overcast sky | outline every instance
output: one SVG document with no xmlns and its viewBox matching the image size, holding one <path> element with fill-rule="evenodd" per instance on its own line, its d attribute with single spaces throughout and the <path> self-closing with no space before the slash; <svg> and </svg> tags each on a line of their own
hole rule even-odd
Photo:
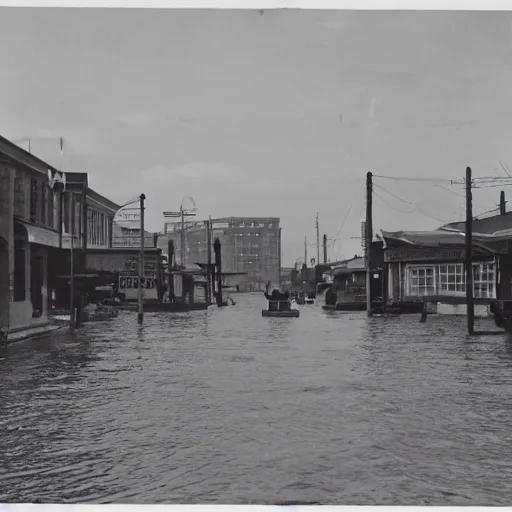
<svg viewBox="0 0 512 512">
<path fill-rule="evenodd" d="M 147 196 L 147 229 L 161 230 L 163 210 L 179 209 L 183 196 L 193 196 L 200 216 L 279 216 L 283 229 L 284 264 L 289 265 L 304 254 L 304 237 L 315 244 L 314 219 L 319 211 L 321 232 L 339 240 L 329 246 L 330 257 L 349 257 L 360 250 L 360 222 L 364 209 L 364 181 L 367 170 L 379 175 L 460 178 L 469 164 L 477 176 L 506 175 L 499 162 L 512 166 L 512 13 L 459 12 L 297 11 L 211 11 L 91 9 L 16 9 L 0 7 L 0 134 L 12 140 L 32 137 L 32 152 L 59 166 L 58 136 L 65 139 L 64 170 L 89 173 L 91 187 L 118 203 L 144 192 Z M 462 186 L 376 179 L 375 230 L 430 229 L 463 216 Z M 496 207 L 499 187 L 475 191 L 476 213 Z M 308 258 L 316 255 L 316 247 L 308 247 Z"/>
</svg>

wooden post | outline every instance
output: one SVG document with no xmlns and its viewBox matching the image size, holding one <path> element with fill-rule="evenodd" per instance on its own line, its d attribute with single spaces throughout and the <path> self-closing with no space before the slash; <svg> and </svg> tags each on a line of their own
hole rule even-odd
<svg viewBox="0 0 512 512">
<path fill-rule="evenodd" d="M 70 249 L 70 322 L 69 329 L 70 327 L 70 332 L 74 332 L 75 328 L 75 312 L 74 289 L 74 255 L 73 232 L 73 217 L 72 213 L 74 209 L 73 198 L 73 193 L 69 192 L 69 199 L 68 203 L 69 209 L 69 227 Z"/>
<path fill-rule="evenodd" d="M 467 326 L 469 335 L 474 335 L 474 308 L 473 285 L 472 251 L 472 182 L 471 167 L 466 167 L 466 214 L 465 253 L 466 293 L 467 315 Z"/>
<path fill-rule="evenodd" d="M 144 223 L 144 207 L 145 195 L 141 193 L 140 198 L 140 243 L 139 266 L 138 301 L 138 324 L 141 325 L 143 324 L 143 288 L 144 266 Z"/>
<path fill-rule="evenodd" d="M 323 236 L 323 261 L 325 265 L 327 262 L 327 236 L 325 233 Z"/>
<path fill-rule="evenodd" d="M 307 237 L 305 237 L 304 242 L 304 267 L 303 265 L 304 273 L 302 287 L 304 293 L 308 292 L 307 291 L 308 277 L 307 255 Z"/>
<path fill-rule="evenodd" d="M 500 215 L 504 215 L 506 212 L 506 206 L 505 195 L 505 191 L 501 191 L 500 194 Z"/>
<path fill-rule="evenodd" d="M 221 242 L 217 237 L 214 242 L 215 261 L 217 282 L 217 306 L 223 306 L 222 285 L 222 280 L 221 249 Z"/>
<path fill-rule="evenodd" d="M 212 278 L 212 271 L 211 267 L 212 261 L 212 255 L 211 251 L 212 247 L 211 216 L 210 216 L 207 222 L 207 300 L 208 304 L 212 304 L 212 291 L 213 287 Z"/>
<path fill-rule="evenodd" d="M 180 262 L 182 266 L 185 266 L 185 244 L 184 217 L 185 215 L 183 207 L 180 207 L 181 219 L 180 240 Z"/>
<path fill-rule="evenodd" d="M 316 229 L 316 233 L 317 253 L 317 260 L 316 264 L 319 265 L 320 263 L 320 246 L 319 217 L 318 213 L 317 211 L 316 217 L 316 221 L 315 225 Z"/>
<path fill-rule="evenodd" d="M 281 289 L 281 277 L 282 257 L 282 229 L 280 226 L 279 230 L 278 239 L 278 287 L 280 291 Z"/>
<path fill-rule="evenodd" d="M 365 226 L 366 248 L 366 290 L 367 312 L 367 316 L 372 316 L 372 296 L 371 292 L 372 274 L 372 266 L 371 249 L 373 237 L 372 214 L 372 173 L 368 171 L 366 178 L 366 219 Z"/>
<path fill-rule="evenodd" d="M 172 274 L 172 270 L 174 266 L 175 259 L 174 256 L 175 250 L 174 246 L 174 242 L 171 238 L 168 241 L 168 283 L 169 303 L 175 303 L 174 284 L 174 275 Z"/>
<path fill-rule="evenodd" d="M 428 310 L 428 306 L 427 301 L 424 301 L 423 303 L 423 307 L 420 321 L 421 323 L 425 323 L 427 319 Z"/>
</svg>

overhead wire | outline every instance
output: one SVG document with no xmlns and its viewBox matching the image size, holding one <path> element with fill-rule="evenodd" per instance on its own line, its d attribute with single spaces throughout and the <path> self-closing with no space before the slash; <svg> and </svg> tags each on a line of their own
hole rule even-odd
<svg viewBox="0 0 512 512">
<path fill-rule="evenodd" d="M 333 247 L 338 238 L 338 237 L 346 222 L 351 211 L 352 211 L 353 207 L 359 196 L 365 184 L 365 182 L 363 182 L 360 187 L 357 193 L 349 207 L 344 217 L 336 235 L 333 240 Z"/>
<path fill-rule="evenodd" d="M 446 223 L 447 221 L 436 217 L 420 209 L 417 205 L 410 202 L 385 189 L 381 186 L 377 184 L 373 185 L 377 187 L 388 194 L 413 207 L 413 209 L 409 211 L 405 211 L 395 207 L 387 202 L 387 201 L 374 191 L 372 192 L 389 207 L 393 209 L 402 213 L 412 213 L 416 211 L 430 218 L 439 222 Z"/>
<path fill-rule="evenodd" d="M 445 178 L 429 178 L 409 177 L 393 176 L 379 175 L 373 174 L 372 177 L 384 179 L 407 181 L 433 182 L 437 182 L 452 183 L 452 180 Z"/>
</svg>

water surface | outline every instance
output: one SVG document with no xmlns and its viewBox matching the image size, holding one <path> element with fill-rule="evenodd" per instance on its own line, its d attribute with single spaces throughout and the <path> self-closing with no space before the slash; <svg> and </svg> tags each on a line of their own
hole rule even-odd
<svg viewBox="0 0 512 512">
<path fill-rule="evenodd" d="M 137 327 L 135 313 L 123 313 L 113 322 L 88 324 L 74 336 L 67 334 L 12 344 L 0 364 L 2 387 L 0 401 L 0 501 L 159 503 L 301 503 L 379 505 L 507 505 L 512 495 L 512 344 L 501 336 L 466 338 L 464 318 L 430 318 L 422 325 L 418 315 L 367 319 L 364 313 L 323 312 L 318 306 L 302 306 L 300 319 L 261 318 L 261 309 L 266 303 L 260 294 L 235 295 L 236 306 L 194 313 L 146 315 L 144 327 Z"/>
</svg>

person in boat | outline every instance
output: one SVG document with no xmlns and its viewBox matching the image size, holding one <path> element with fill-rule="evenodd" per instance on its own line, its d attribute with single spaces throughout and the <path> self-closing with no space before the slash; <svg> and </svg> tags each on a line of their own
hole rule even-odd
<svg viewBox="0 0 512 512">
<path fill-rule="evenodd" d="M 288 291 L 285 291 L 283 295 L 283 299 L 280 303 L 280 310 L 283 311 L 291 311 L 291 304 L 290 295 Z"/>
<path fill-rule="evenodd" d="M 288 292 L 284 293 L 280 292 L 278 289 L 274 289 L 270 295 L 268 292 L 271 283 L 267 283 L 266 289 L 264 293 L 265 297 L 269 302 L 269 311 L 287 311 L 291 309 L 291 305 Z"/>
</svg>

